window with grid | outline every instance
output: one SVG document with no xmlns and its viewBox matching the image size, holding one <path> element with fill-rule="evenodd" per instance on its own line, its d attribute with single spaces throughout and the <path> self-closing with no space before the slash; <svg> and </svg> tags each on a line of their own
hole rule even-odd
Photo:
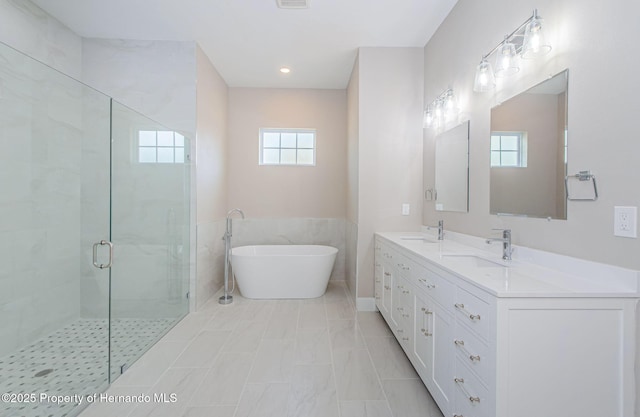
<svg viewBox="0 0 640 417">
<path fill-rule="evenodd" d="M 259 165 L 291 165 L 314 166 L 316 161 L 315 157 L 316 131 L 312 129 L 260 129 L 260 148 Z"/>
<path fill-rule="evenodd" d="M 527 167 L 527 147 L 526 132 L 492 132 L 491 137 L 491 167 Z"/>
<path fill-rule="evenodd" d="M 176 164 L 185 163 L 185 137 L 177 132 L 171 131 L 142 130 L 138 132 L 138 163 L 174 163 Z"/>
</svg>

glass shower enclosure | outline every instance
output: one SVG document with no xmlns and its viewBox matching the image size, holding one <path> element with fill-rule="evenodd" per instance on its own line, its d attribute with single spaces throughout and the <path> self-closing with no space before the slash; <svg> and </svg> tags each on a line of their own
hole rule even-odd
<svg viewBox="0 0 640 417">
<path fill-rule="evenodd" d="M 83 84 L 0 43 L 0 393 L 7 393 L 0 402 L 0 416 L 75 416 L 87 404 L 78 398 L 101 392 L 188 312 L 189 264 L 190 140 L 181 133 L 164 127 Z M 59 401 L 60 396 L 72 396 L 69 400 Z"/>
</svg>

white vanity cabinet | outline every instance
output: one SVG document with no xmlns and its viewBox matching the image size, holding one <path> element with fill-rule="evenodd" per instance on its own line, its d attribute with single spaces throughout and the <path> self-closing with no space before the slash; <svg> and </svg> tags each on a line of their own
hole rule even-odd
<svg viewBox="0 0 640 417">
<path fill-rule="evenodd" d="M 638 298 L 562 294 L 551 296 L 497 296 L 473 281 L 453 273 L 435 262 L 381 237 L 376 235 L 376 297 L 376 304 L 418 373 L 446 417 L 545 417 L 574 415 L 584 417 L 632 417 L 635 397 L 634 363 L 635 351 L 635 310 Z"/>
</svg>

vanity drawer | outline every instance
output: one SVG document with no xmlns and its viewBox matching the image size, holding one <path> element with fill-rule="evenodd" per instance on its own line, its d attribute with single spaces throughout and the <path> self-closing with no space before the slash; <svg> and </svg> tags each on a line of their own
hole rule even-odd
<svg viewBox="0 0 640 417">
<path fill-rule="evenodd" d="M 463 363 L 458 357 L 455 364 L 454 391 L 454 398 L 453 415 L 460 417 L 489 417 L 489 394 L 488 390 Z"/>
<path fill-rule="evenodd" d="M 454 307 L 458 320 L 473 329 L 477 334 L 486 339 L 488 337 L 489 323 L 489 315 L 488 317 L 489 307 L 488 303 L 469 292 L 461 287 L 457 287 L 456 291 Z"/>
<path fill-rule="evenodd" d="M 417 288 L 422 290 L 443 307 L 448 311 L 452 312 L 452 306 L 455 302 L 455 285 L 431 270 L 420 266 L 419 273 L 414 275 L 414 282 Z"/>
<path fill-rule="evenodd" d="M 489 349 L 486 343 L 481 340 L 464 326 L 456 325 L 454 332 L 453 345 L 458 359 L 467 365 L 469 369 L 473 370 L 482 382 L 488 384 L 490 374 L 489 357 Z"/>
</svg>

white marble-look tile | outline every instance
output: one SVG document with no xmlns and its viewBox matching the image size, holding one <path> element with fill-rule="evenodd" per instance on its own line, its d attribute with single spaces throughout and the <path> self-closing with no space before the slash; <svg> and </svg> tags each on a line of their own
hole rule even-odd
<svg viewBox="0 0 640 417">
<path fill-rule="evenodd" d="M 202 407 L 216 405 L 231 405 L 235 408 L 240 398 L 244 386 L 252 366 L 255 355 L 251 353 L 226 352 L 219 355 L 210 369 L 201 385 L 195 393 L 190 402 L 190 406 Z"/>
<path fill-rule="evenodd" d="M 197 388 L 202 382 L 208 369 L 202 368 L 171 368 L 161 377 L 160 381 L 147 393 L 154 399 L 154 395 L 160 395 L 165 394 L 168 399 L 171 394 L 175 394 L 177 402 L 161 402 L 153 401 L 141 404 L 136 407 L 130 415 L 130 417 L 173 417 L 181 415 L 183 411 L 188 405 L 190 399 Z"/>
<path fill-rule="evenodd" d="M 335 372 L 339 398 L 341 401 L 348 400 L 382 400 L 384 397 L 376 372 L 366 349 L 353 349 L 351 350 L 338 350 L 333 352 L 334 360 L 334 368 Z"/>
<path fill-rule="evenodd" d="M 191 313 L 186 316 L 164 336 L 163 341 L 189 341 L 196 337 L 205 327 L 207 323 L 211 319 L 211 315 L 200 313 Z"/>
<path fill-rule="evenodd" d="M 345 287 L 345 281 L 330 281 L 326 291 L 324 295 L 325 302 L 328 303 L 340 301 L 348 301 L 347 293 Z"/>
<path fill-rule="evenodd" d="M 298 365 L 295 367 L 289 396 L 288 411 L 288 417 L 339 417 L 339 413 L 332 367 L 329 363 L 328 365 Z"/>
<path fill-rule="evenodd" d="M 431 396 L 421 380 L 417 379 L 400 379 L 398 380 L 386 380 L 382 382 L 387 399 L 394 416 L 413 417 L 444 417 L 442 413 Z"/>
<path fill-rule="evenodd" d="M 233 304 L 227 305 L 221 305 L 221 307 L 217 309 L 211 320 L 206 324 L 205 329 L 208 330 L 235 330 L 238 325 L 244 318 L 244 316 L 247 306 L 239 303 L 238 304 L 236 299 Z M 215 297 L 217 300 L 217 293 Z"/>
<path fill-rule="evenodd" d="M 261 342 L 257 352 L 253 367 L 248 379 L 248 383 L 265 383 L 290 382 L 293 368 L 293 361 L 295 345 L 295 341 L 292 339 L 281 340 L 277 339 L 263 339 Z"/>
<path fill-rule="evenodd" d="M 335 351 L 340 350 L 363 349 L 366 347 L 365 342 L 359 330 L 358 322 L 354 320 L 329 320 L 329 333 L 332 349 Z"/>
<path fill-rule="evenodd" d="M 195 338 L 178 358 L 173 365 L 173 367 L 195 367 L 206 368 L 210 367 L 218 353 L 230 337 L 231 331 L 203 331 Z"/>
<path fill-rule="evenodd" d="M 381 380 L 388 379 L 412 378 L 417 379 L 419 377 L 406 355 L 397 341 L 394 337 L 377 337 L 373 338 L 366 338 L 366 343 L 368 347 L 370 354 L 379 376 Z"/>
<path fill-rule="evenodd" d="M 298 315 L 298 306 L 296 303 L 294 311 L 290 312 L 285 311 L 281 312 L 280 311 L 274 312 L 269 320 L 264 336 L 265 339 L 294 339 L 297 331 Z"/>
<path fill-rule="evenodd" d="M 330 364 L 332 359 L 331 355 L 329 337 L 327 329 L 300 329 L 296 335 L 295 344 L 295 364 Z"/>
<path fill-rule="evenodd" d="M 185 409 L 181 417 L 233 417 L 236 410 L 236 406 L 210 406 L 208 407 L 189 407 Z"/>
<path fill-rule="evenodd" d="M 298 323 L 298 329 L 321 328 L 327 328 L 327 320 L 326 309 L 324 303 L 313 303 L 311 304 L 301 304 Z"/>
<path fill-rule="evenodd" d="M 240 321 L 223 348 L 223 351 L 229 352 L 253 352 L 257 351 L 259 344 L 266 329 L 267 321 Z"/>
<path fill-rule="evenodd" d="M 128 415 L 137 405 L 137 404 L 130 402 L 125 402 L 101 401 L 99 398 L 98 400 L 85 409 L 80 415 L 80 417 L 101 417 L 124 416 Z M 135 386 L 122 387 L 112 386 L 104 393 L 111 396 L 138 396 L 142 394 L 146 394 L 150 391 L 151 387 Z"/>
<path fill-rule="evenodd" d="M 0 6 L 0 40 L 18 50 L 72 77 L 80 79 L 82 68 L 81 56 L 82 52 L 82 38 L 30 1 L 1 1 Z"/>
<path fill-rule="evenodd" d="M 165 371 L 167 367 L 174 363 L 181 353 L 185 350 L 189 343 L 188 341 L 171 341 L 163 339 L 150 348 L 145 354 L 128 369 L 114 382 L 113 386 L 121 387 L 130 386 L 152 386 L 157 383 L 160 377 Z"/>
<path fill-rule="evenodd" d="M 326 302 L 326 306 L 327 316 L 329 320 L 355 320 L 356 316 L 356 309 L 350 301 L 344 300 L 346 301 L 336 301 Z"/>
<path fill-rule="evenodd" d="M 269 320 L 271 316 L 275 306 L 276 300 L 252 300 L 254 302 L 248 303 L 243 314 L 243 320 L 252 321 L 264 321 Z"/>
<path fill-rule="evenodd" d="M 240 401 L 234 417 L 281 417 L 286 415 L 287 411 L 288 398 L 290 385 L 287 383 L 274 383 L 270 384 L 247 384 Z"/>
<path fill-rule="evenodd" d="M 342 401 L 340 403 L 341 417 L 393 417 L 387 401 Z"/>
<path fill-rule="evenodd" d="M 384 337 L 393 336 L 393 335 L 387 324 L 382 316 L 379 312 L 357 312 L 357 320 L 361 331 L 364 337 Z"/>
</svg>

